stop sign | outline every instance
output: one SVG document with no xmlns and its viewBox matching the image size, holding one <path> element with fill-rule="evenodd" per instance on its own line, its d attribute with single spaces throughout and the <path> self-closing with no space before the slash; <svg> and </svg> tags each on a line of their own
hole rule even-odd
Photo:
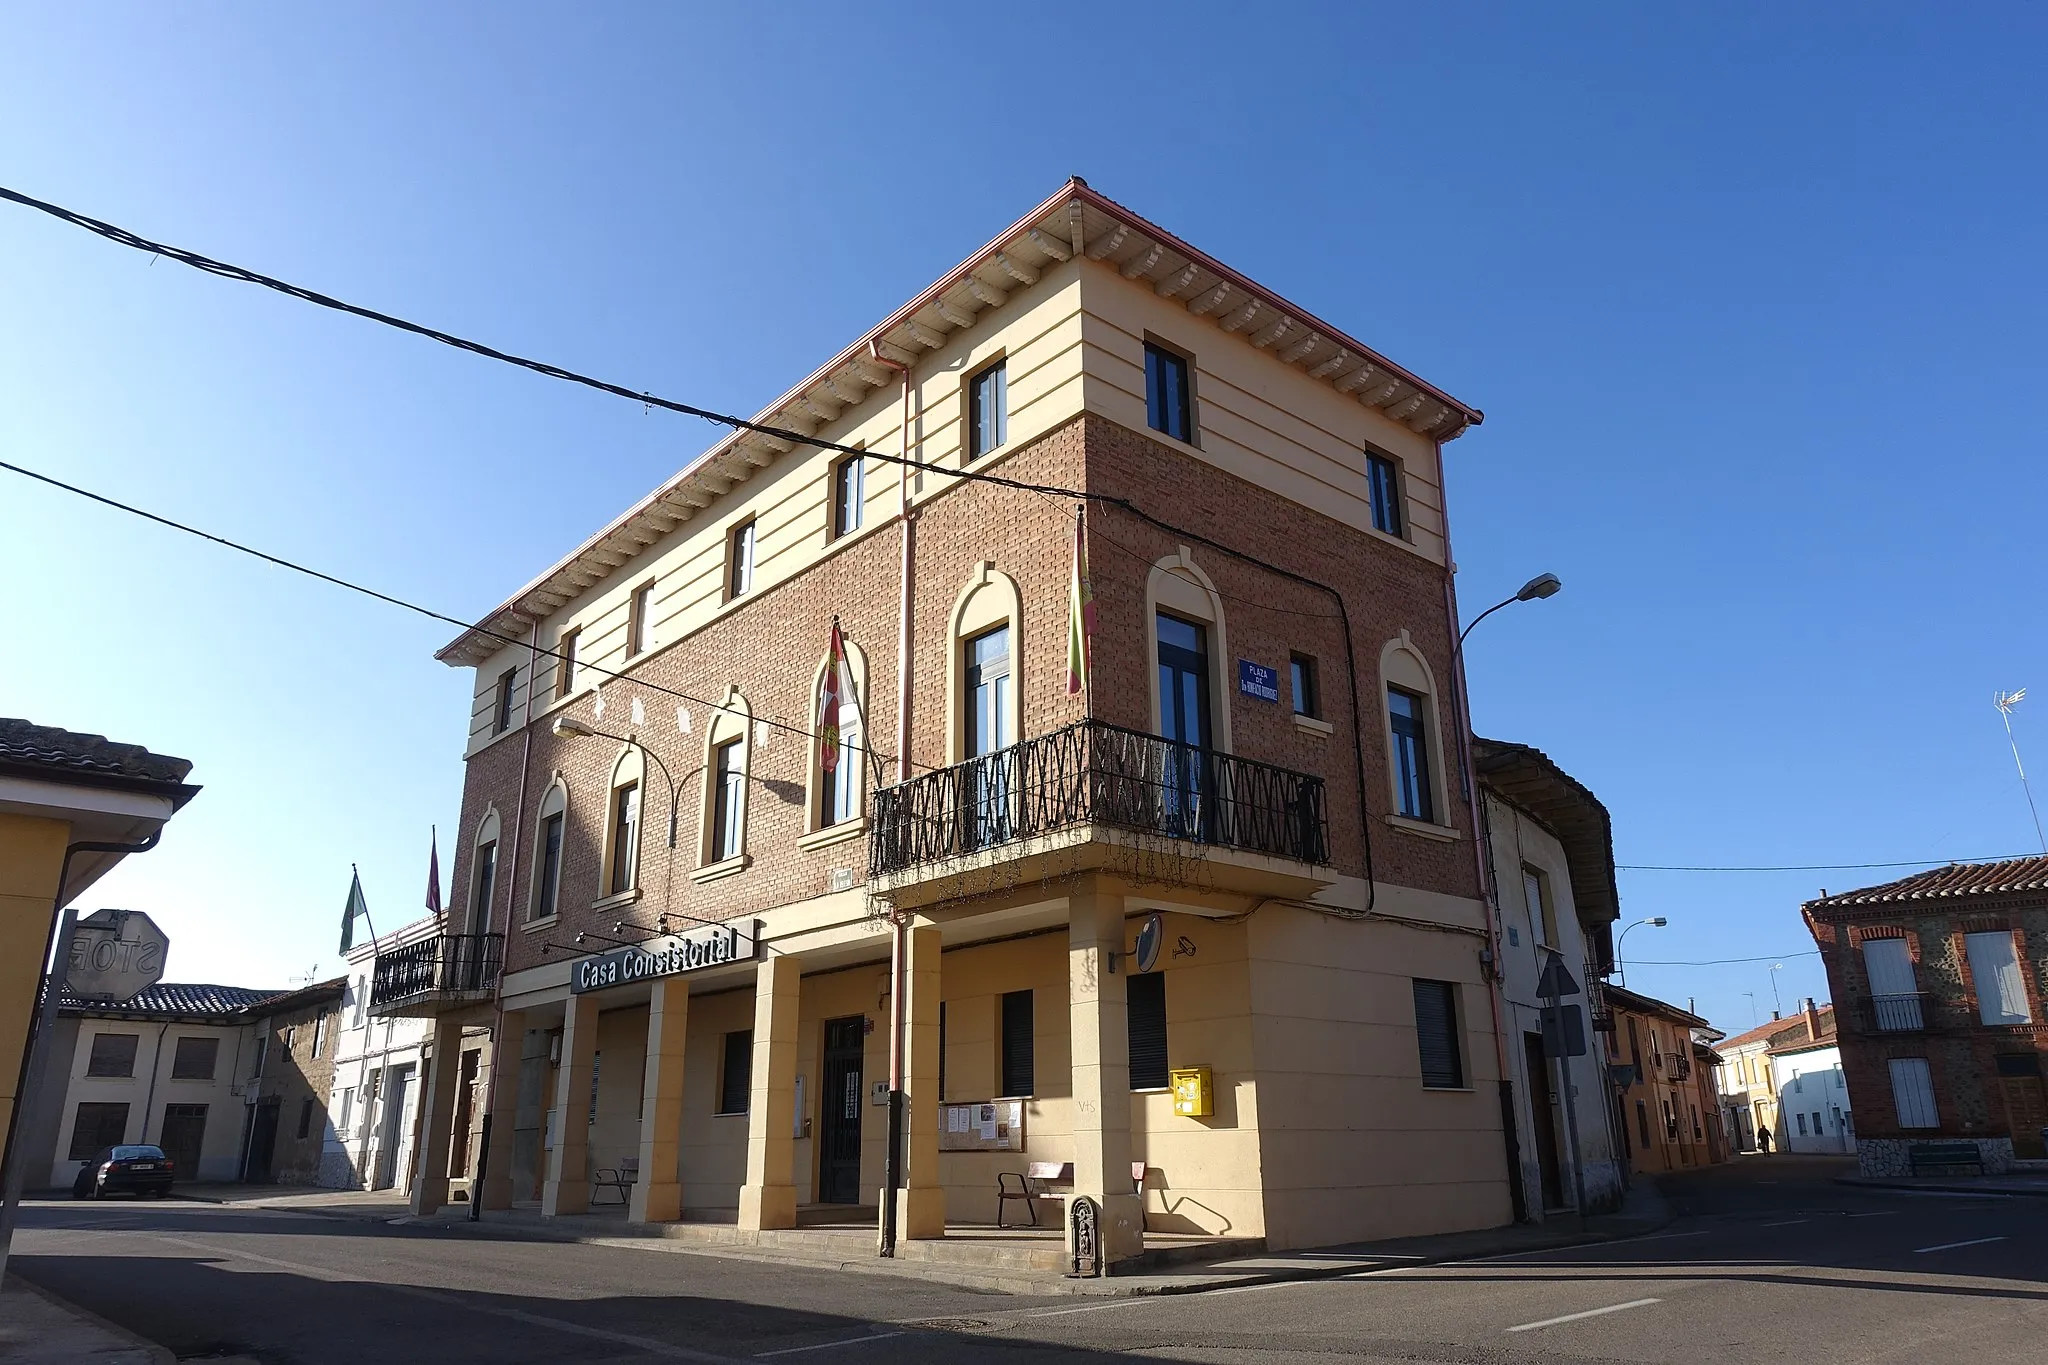
<svg viewBox="0 0 2048 1365">
<path fill-rule="evenodd" d="M 143 911 L 100 910 L 78 923 L 69 948 L 67 986 L 79 998 L 115 1004 L 124 1003 L 163 978 L 169 939 Z"/>
</svg>

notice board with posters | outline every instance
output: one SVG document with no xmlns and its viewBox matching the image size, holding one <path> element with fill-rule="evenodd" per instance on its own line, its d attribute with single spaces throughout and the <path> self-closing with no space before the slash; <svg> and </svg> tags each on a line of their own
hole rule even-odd
<svg viewBox="0 0 2048 1365">
<path fill-rule="evenodd" d="M 965 1103 L 948 1103 L 941 1107 L 939 1141 L 940 1151 L 1022 1151 L 1024 1147 L 1024 1101 L 1019 1098 Z"/>
</svg>

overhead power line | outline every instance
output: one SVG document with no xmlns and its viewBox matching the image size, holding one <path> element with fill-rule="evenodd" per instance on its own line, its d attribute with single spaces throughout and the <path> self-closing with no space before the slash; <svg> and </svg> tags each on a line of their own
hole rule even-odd
<svg viewBox="0 0 2048 1365">
<path fill-rule="evenodd" d="M 1819 949 L 1807 949 L 1788 953 L 1751 957 L 1689 961 L 1673 960 L 1629 960 L 1627 964 L 1630 968 L 1649 966 L 1666 966 L 1697 967 L 1713 965 L 1729 965 L 1771 961 L 1781 961 L 1785 958 L 1819 954 Z"/>
<path fill-rule="evenodd" d="M 1710 873 L 1764 873 L 1879 869 L 1941 866 L 1958 863 L 1987 863 L 2041 856 L 2037 854 L 2006 854 L 1971 858 L 1944 857 L 1899 861 L 1838 864 L 1722 866 L 1714 865 L 1651 865 L 1615 864 L 1617 870 Z"/>
</svg>

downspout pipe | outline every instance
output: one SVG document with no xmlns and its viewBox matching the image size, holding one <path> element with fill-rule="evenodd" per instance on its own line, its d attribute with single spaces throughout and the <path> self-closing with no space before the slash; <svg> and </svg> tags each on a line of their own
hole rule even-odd
<svg viewBox="0 0 2048 1365">
<path fill-rule="evenodd" d="M 915 512 L 910 488 L 912 437 L 912 368 L 885 355 L 877 342 L 870 342 L 870 356 L 879 364 L 898 371 L 902 378 L 900 427 L 903 462 L 899 464 L 899 518 L 902 523 L 897 674 L 896 782 L 907 782 L 911 769 L 912 687 L 915 548 Z M 898 1191 L 902 1187 L 905 1110 L 905 1059 L 908 915 L 892 910 L 890 1069 L 884 1194 L 878 1238 L 878 1256 L 894 1258 L 898 1233 Z"/>
<path fill-rule="evenodd" d="M 138 842 L 78 841 L 67 845 L 62 858 L 52 909 L 51 926 L 41 952 L 49 968 L 42 978 L 42 999 L 25 1038 L 14 1103 L 4 1150 L 0 1150 L 0 1171 L 4 1171 L 4 1197 L 0 1197 L 0 1279 L 4 1275 L 25 1178 L 21 1137 L 31 1098 L 41 1093 L 48 1065 L 48 1043 L 56 1022 L 61 997 L 68 980 L 71 930 L 76 914 L 66 908 L 69 867 L 77 853 L 139 854 L 155 848 L 162 838 L 162 824 Z M 59 923 L 64 924 L 63 941 L 58 943 Z M 53 944 L 62 951 L 52 960 Z"/>
<path fill-rule="evenodd" d="M 506 1050 L 502 981 L 503 959 L 501 954 L 499 988 L 494 992 L 496 1003 L 492 1032 L 492 1062 L 485 1084 L 484 1109 L 480 1122 L 478 1154 L 471 1186 L 467 1220 L 480 1222 L 482 1197 L 488 1170 L 496 1092 Z M 518 799 L 514 816 L 512 846 L 513 852 L 512 875 L 496 879 L 507 884 L 508 916 L 507 938 L 511 922 L 512 887 L 516 884 L 524 814 L 529 784 L 533 705 L 538 681 L 537 666 L 540 619 L 530 618 L 526 698 L 522 717 L 522 750 Z M 672 850 L 675 843 L 676 799 L 673 784 L 669 844 Z M 496 889 L 494 885 L 492 905 L 487 907 L 483 932 L 487 935 L 495 916 Z"/>
</svg>

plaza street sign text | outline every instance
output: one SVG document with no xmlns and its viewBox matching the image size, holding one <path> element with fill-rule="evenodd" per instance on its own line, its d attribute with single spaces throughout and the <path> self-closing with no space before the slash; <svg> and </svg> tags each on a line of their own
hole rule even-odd
<svg viewBox="0 0 2048 1365">
<path fill-rule="evenodd" d="M 755 958 L 758 954 L 760 921 L 752 919 L 706 927 L 583 958 L 575 964 L 571 984 L 572 993 L 611 988 Z"/>
</svg>

